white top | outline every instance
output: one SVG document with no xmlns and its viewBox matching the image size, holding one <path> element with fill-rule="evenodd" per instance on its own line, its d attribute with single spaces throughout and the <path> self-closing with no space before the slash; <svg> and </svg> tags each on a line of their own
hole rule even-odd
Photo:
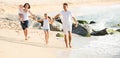
<svg viewBox="0 0 120 58">
<path fill-rule="evenodd" d="M 47 19 L 43 19 L 43 29 L 48 29 L 49 31 L 50 27 L 49 24 L 49 20 Z"/>
<path fill-rule="evenodd" d="M 28 15 L 29 17 L 29 12 L 22 11 L 24 12 L 22 12 L 23 16 L 23 20 L 25 21 L 30 19 L 29 18 Z"/>
<path fill-rule="evenodd" d="M 60 14 L 62 17 L 61 22 L 62 20 L 63 26 L 71 26 L 72 24 L 72 15 L 70 11 L 64 11 L 64 10 L 60 12 Z"/>
</svg>

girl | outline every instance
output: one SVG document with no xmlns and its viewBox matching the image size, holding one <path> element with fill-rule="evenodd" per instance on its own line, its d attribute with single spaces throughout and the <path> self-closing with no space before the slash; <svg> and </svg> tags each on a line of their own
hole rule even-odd
<svg viewBox="0 0 120 58">
<path fill-rule="evenodd" d="M 49 36 L 50 24 L 52 24 L 52 20 L 53 21 L 47 14 L 46 12 L 44 15 L 45 18 L 40 20 L 38 20 L 38 22 L 42 22 L 43 20 L 43 27 L 45 35 L 45 40 L 47 46 L 48 42 Z"/>
<path fill-rule="evenodd" d="M 23 11 L 22 12 L 23 17 L 23 21 L 21 21 L 21 25 L 24 32 L 25 38 L 26 41 L 28 38 L 27 34 L 28 36 L 28 29 L 27 31 L 29 20 L 28 22 L 29 18 L 29 12 L 31 14 L 34 19 L 35 17 L 31 12 L 29 9 L 30 9 L 30 4 L 29 3 L 25 3 L 23 7 L 24 7 Z"/>
</svg>

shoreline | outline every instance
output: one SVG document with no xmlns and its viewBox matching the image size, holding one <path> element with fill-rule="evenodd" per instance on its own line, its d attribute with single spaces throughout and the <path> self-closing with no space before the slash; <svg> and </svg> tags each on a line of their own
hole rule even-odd
<svg viewBox="0 0 120 58">
<path fill-rule="evenodd" d="M 24 4 L 25 2 L 29 2 L 31 6 L 31 12 L 32 10 L 33 14 L 40 15 L 40 16 L 46 13 L 53 15 L 63 9 L 62 7 L 62 3 L 67 1 L 69 4 L 69 9 L 77 12 L 73 12 L 76 13 L 80 14 L 76 11 L 79 11 L 83 15 L 88 13 L 89 14 L 90 14 L 92 10 L 94 12 L 96 11 L 100 13 L 101 13 L 104 12 L 100 7 L 104 9 L 104 7 L 109 7 L 110 5 L 110 8 L 108 9 L 106 8 L 105 13 L 115 14 L 114 13 L 114 11 L 110 13 L 109 9 L 114 9 L 115 8 L 111 8 L 117 5 L 119 6 L 120 4 L 120 0 L 96 0 L 56 0 L 24 0 L 26 1 L 18 0 L 20 1 L 12 0 L 7 0 L 3 1 L 1 0 L 0 3 L 0 25 L 0 58 L 120 58 L 120 32 L 113 34 L 109 34 L 102 36 L 97 36 L 85 37 L 72 33 L 72 48 L 66 48 L 65 45 L 64 41 L 64 37 L 56 37 L 57 32 L 58 33 L 63 34 L 63 32 L 54 31 L 50 31 L 50 34 L 49 41 L 48 45 L 45 45 L 45 38 L 44 32 L 43 30 L 35 29 L 35 27 L 33 28 L 34 23 L 36 23 L 37 22 L 33 21 L 32 22 L 28 29 L 28 40 L 25 40 L 23 31 L 19 23 L 18 16 L 18 5 L 20 4 Z M 116 7 L 115 11 L 116 10 L 120 11 L 119 10 L 119 7 Z M 93 7 L 93 9 L 89 9 L 89 7 Z M 102 26 L 103 22 L 99 25 Z M 98 26 L 97 24 L 95 28 L 99 27 Z M 101 9 L 103 11 L 101 12 L 100 11 Z M 89 13 L 87 11 L 90 10 Z M 99 9 L 99 12 L 98 10 L 96 9 Z M 85 9 L 84 8 L 82 7 L 85 7 Z M 81 8 L 80 10 L 78 9 Z M 112 15 L 107 15 L 110 16 Z M 113 18 L 115 17 L 110 17 Z M 111 32 L 113 31 L 108 31 Z M 85 20 L 84 18 L 83 20 Z M 76 10 L 73 10 L 74 9 Z M 104 21 L 104 18 L 103 19 Z"/>
<path fill-rule="evenodd" d="M 102 58 L 106 57 L 107 58 L 111 57 L 112 58 L 116 57 L 120 57 L 120 55 L 116 52 L 120 52 L 119 47 L 120 49 L 119 45 L 120 47 L 119 43 L 120 39 L 116 38 L 119 37 L 119 34 L 110 35 L 102 36 L 83 37 L 76 35 L 73 34 L 73 38 L 72 42 L 73 48 L 69 49 L 70 48 L 65 48 L 65 46 L 63 38 L 56 39 L 56 38 L 52 36 L 54 36 L 56 32 L 51 32 L 52 35 L 50 37 L 49 42 L 50 40 L 49 45 L 46 46 L 44 43 L 44 35 L 42 30 L 34 30 L 36 29 L 29 30 L 29 35 L 31 35 L 30 40 L 29 38 L 26 42 L 23 38 L 24 38 L 22 31 L 22 29 L 18 35 L 15 31 L 15 30 L 0 29 L 0 32 L 2 32 L 2 36 L 0 33 L 0 45 L 1 43 L 0 48 L 1 48 L 0 51 L 0 56 L 3 58 L 34 58 L 32 57 L 39 58 L 67 58 L 71 57 L 72 58 L 76 58 L 80 57 L 85 58 L 94 58 L 99 57 L 97 58 Z M 78 37 L 80 38 L 75 38 Z M 86 53 L 89 52 L 91 53 Z M 9 34 L 10 33 L 12 34 Z M 112 49 L 109 49 L 110 48 Z M 118 56 L 115 56 L 116 55 Z"/>
</svg>

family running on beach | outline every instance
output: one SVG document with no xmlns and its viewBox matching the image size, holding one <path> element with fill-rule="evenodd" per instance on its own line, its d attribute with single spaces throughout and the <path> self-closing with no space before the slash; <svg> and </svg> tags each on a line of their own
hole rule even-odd
<svg viewBox="0 0 120 58">
<path fill-rule="evenodd" d="M 64 39 L 66 46 L 66 48 L 72 48 L 71 44 L 72 36 L 72 18 L 75 22 L 75 26 L 77 27 L 78 23 L 74 16 L 72 15 L 71 11 L 68 10 L 68 4 L 67 3 L 63 3 L 63 10 L 58 14 L 54 17 L 52 18 L 47 15 L 47 13 L 44 13 L 44 18 L 40 20 L 37 20 L 35 15 L 31 13 L 33 12 L 30 11 L 30 7 L 31 8 L 29 3 L 25 3 L 24 5 L 19 5 L 19 13 L 18 11 L 19 18 L 23 31 L 24 31 L 25 39 L 26 41 L 28 38 L 28 32 L 27 28 L 28 30 L 29 17 L 38 22 L 42 22 L 43 20 L 43 27 L 45 35 L 45 41 L 47 45 L 48 43 L 49 37 L 50 25 L 48 24 L 52 24 L 54 22 L 55 18 L 59 17 L 61 14 L 62 18 L 61 20 L 62 22 L 63 29 L 64 35 Z M 31 16 L 29 16 L 30 13 Z"/>
</svg>

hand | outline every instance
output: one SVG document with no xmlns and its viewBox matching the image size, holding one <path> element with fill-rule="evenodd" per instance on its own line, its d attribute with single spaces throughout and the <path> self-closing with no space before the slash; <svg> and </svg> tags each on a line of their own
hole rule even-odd
<svg viewBox="0 0 120 58">
<path fill-rule="evenodd" d="M 78 27 L 78 23 L 76 23 L 75 25 L 76 29 Z"/>
<path fill-rule="evenodd" d="M 54 20 L 55 20 L 55 18 L 51 18 Z"/>
<path fill-rule="evenodd" d="M 36 16 L 32 16 L 34 17 L 32 19 L 36 21 L 37 21 Z"/>
<path fill-rule="evenodd" d="M 24 23 L 23 19 L 21 22 Z"/>
</svg>

